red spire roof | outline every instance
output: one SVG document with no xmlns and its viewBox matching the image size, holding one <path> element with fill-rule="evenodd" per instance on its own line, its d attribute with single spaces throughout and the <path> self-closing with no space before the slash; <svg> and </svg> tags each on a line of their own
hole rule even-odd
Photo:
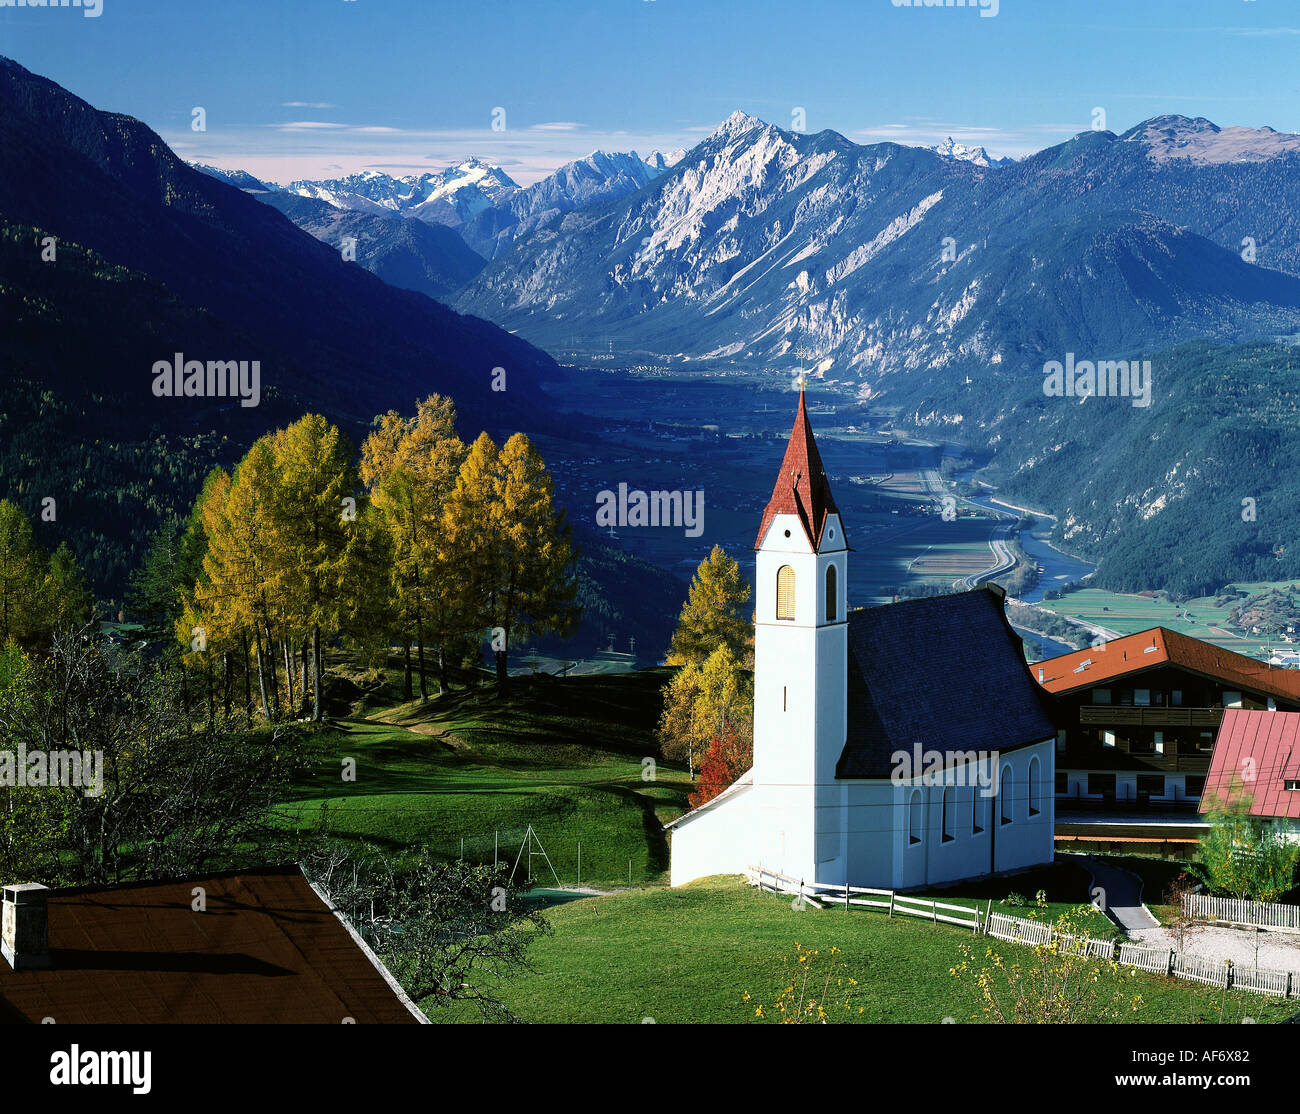
<svg viewBox="0 0 1300 1114">
<path fill-rule="evenodd" d="M 774 517 L 779 514 L 797 515 L 814 550 L 819 548 L 822 532 L 829 514 L 838 514 L 807 415 L 804 392 L 800 390 L 797 414 L 774 490 L 764 513 L 755 546 L 759 547 Z"/>
</svg>

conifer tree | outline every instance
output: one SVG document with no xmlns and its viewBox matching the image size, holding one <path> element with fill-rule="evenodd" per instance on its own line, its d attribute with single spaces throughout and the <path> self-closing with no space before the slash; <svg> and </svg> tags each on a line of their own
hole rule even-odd
<svg viewBox="0 0 1300 1114">
<path fill-rule="evenodd" d="M 580 617 L 581 607 L 576 604 L 577 582 L 573 569 L 576 556 L 563 512 L 554 507 L 552 480 L 540 455 L 523 434 L 515 433 L 499 451 L 485 432 L 473 444 L 458 476 L 445 519 L 446 552 L 455 570 L 460 612 L 476 619 L 472 626 L 488 630 L 495 658 L 498 685 L 504 687 L 507 677 L 507 655 L 512 644 L 536 633 L 570 634 Z"/>
<path fill-rule="evenodd" d="M 752 641 L 749 616 L 744 609 L 750 598 L 750 587 L 743 577 L 736 561 L 715 545 L 710 554 L 696 569 L 687 598 L 673 635 L 667 660 L 668 665 L 700 664 L 719 647 L 726 646 L 737 660 L 744 661 L 750 654 L 749 647 Z"/>
</svg>

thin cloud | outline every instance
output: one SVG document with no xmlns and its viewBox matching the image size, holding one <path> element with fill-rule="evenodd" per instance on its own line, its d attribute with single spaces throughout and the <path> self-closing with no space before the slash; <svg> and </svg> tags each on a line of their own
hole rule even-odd
<svg viewBox="0 0 1300 1114">
<path fill-rule="evenodd" d="M 333 103 L 324 102 L 288 101 L 290 102 L 281 102 L 280 107 L 285 108 L 305 108 L 321 110 L 332 109 L 339 107 Z"/>
<path fill-rule="evenodd" d="M 347 129 L 346 125 L 332 122 L 310 121 L 297 121 L 264 126 L 277 130 L 286 131 L 331 130 Z"/>
</svg>

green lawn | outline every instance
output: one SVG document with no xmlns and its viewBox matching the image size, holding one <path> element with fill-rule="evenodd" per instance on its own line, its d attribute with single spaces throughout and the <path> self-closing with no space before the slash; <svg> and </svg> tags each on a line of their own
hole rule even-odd
<svg viewBox="0 0 1300 1114">
<path fill-rule="evenodd" d="M 684 811 L 689 787 L 684 769 L 658 764 L 647 781 L 642 760 L 657 753 L 653 738 L 666 671 L 650 670 L 615 676 L 513 678 L 506 700 L 499 700 L 491 683 L 377 711 L 369 694 L 354 693 L 353 711 L 312 736 L 312 767 L 281 810 L 288 824 L 305 828 L 324 822 L 337 837 L 366 841 L 396 851 L 425 846 L 441 857 L 464 855 L 472 861 L 493 862 L 494 853 L 514 861 L 530 823 L 564 885 L 578 882 L 578 844 L 581 840 L 582 883 L 619 884 L 636 884 L 661 881 L 668 867 L 667 844 L 660 825 Z M 533 872 L 542 882 L 555 883 L 542 858 L 533 858 Z M 343 780 L 345 758 L 355 761 L 355 780 Z"/>
<path fill-rule="evenodd" d="M 938 1023 L 949 1017 L 961 1024 L 978 1018 L 970 988 L 949 973 L 962 958 L 962 945 L 974 946 L 978 957 L 991 945 L 1009 959 L 1020 947 L 980 937 L 960 928 L 866 910 L 793 910 L 789 898 L 756 890 L 734 879 L 712 878 L 673 890 L 655 889 L 573 901 L 548 911 L 555 935 L 538 939 L 531 950 L 538 970 L 506 984 L 502 996 L 523 1020 L 537 1022 L 627 1023 L 752 1022 L 757 1003 L 769 1006 L 788 983 L 795 942 L 827 954 L 833 945 L 841 950 L 845 976 L 859 980 L 851 1019 L 879 1023 Z M 1178 1023 L 1282 1019 L 1294 1013 L 1297 1004 L 1137 973 L 1128 985 L 1146 1000 L 1133 1021 Z M 452 1019 L 431 1007 L 433 1021 Z"/>
</svg>

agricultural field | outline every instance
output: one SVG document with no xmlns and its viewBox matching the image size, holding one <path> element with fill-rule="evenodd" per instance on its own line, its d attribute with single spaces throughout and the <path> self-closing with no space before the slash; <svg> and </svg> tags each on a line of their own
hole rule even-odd
<svg viewBox="0 0 1300 1114">
<path fill-rule="evenodd" d="M 1227 628 L 1229 614 L 1244 601 L 1242 596 L 1204 597 L 1177 604 L 1156 596 L 1114 593 L 1102 589 L 1086 588 L 1067 594 L 1063 599 L 1044 601 L 1041 606 L 1062 616 L 1076 618 L 1113 630 L 1122 635 L 1158 626 L 1163 626 L 1249 656 L 1268 658 L 1266 646 L 1271 645 L 1274 650 L 1288 647 L 1275 636 L 1270 641 L 1261 636 L 1239 633 Z M 1296 588 L 1295 582 L 1242 582 L 1231 587 L 1250 596 L 1271 589 Z"/>
</svg>

